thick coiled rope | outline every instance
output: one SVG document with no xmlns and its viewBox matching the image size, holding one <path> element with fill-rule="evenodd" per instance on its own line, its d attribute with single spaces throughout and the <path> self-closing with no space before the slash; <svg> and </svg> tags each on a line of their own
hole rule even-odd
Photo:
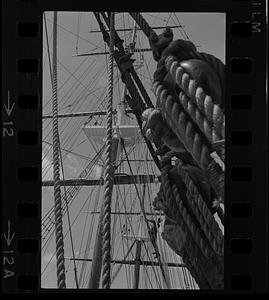
<svg viewBox="0 0 269 300">
<path fill-rule="evenodd" d="M 181 256 L 184 263 L 187 267 L 192 276 L 195 280 L 201 290 L 204 289 L 208 290 L 212 288 L 211 287 L 206 278 L 202 272 L 199 268 L 195 259 L 194 261 L 190 259 L 190 250 L 188 249 L 191 249 L 189 245 L 188 238 L 186 240 L 185 246 L 181 253 Z"/>
<path fill-rule="evenodd" d="M 209 64 L 209 65 L 215 72 L 219 79 L 222 84 L 222 92 L 224 92 L 225 74 L 225 66 L 221 60 L 210 54 L 196 51 L 190 49 L 186 50 L 180 49 L 180 52 L 176 51 L 178 52 L 174 54 L 171 55 L 175 55 L 178 61 L 180 62 L 186 60 L 195 59 L 199 59 Z M 154 79 L 157 75 L 158 79 L 156 80 L 160 80 L 162 79 L 166 76 L 167 72 L 165 68 L 165 61 L 167 58 L 167 56 L 170 56 L 169 52 L 175 52 L 173 44 L 177 42 L 178 41 L 174 41 L 166 48 L 168 49 L 163 51 L 168 53 L 168 55 L 164 54 L 158 62 L 157 68 L 157 72 L 154 75 Z"/>
<path fill-rule="evenodd" d="M 169 171 L 170 167 L 164 167 L 163 170 L 162 174 L 162 178 L 164 178 L 162 182 L 164 184 L 165 196 L 167 200 L 168 198 L 169 203 L 169 207 L 174 208 L 177 210 L 172 209 L 172 211 L 175 211 L 174 215 L 177 216 L 178 212 L 180 216 L 176 218 L 177 223 L 179 224 L 185 234 L 186 233 L 188 229 L 191 233 L 200 250 L 205 257 L 209 257 L 209 250 L 200 236 L 200 232 L 198 232 L 198 228 L 195 228 L 195 223 L 193 222 L 184 205 L 181 198 L 177 187 L 175 183 L 171 185 L 169 178 Z M 194 231 L 197 230 L 197 232 Z"/>
<path fill-rule="evenodd" d="M 107 102 L 107 120 L 106 129 L 105 162 L 106 166 L 104 176 L 104 188 L 105 192 L 103 216 L 102 224 L 103 232 L 102 255 L 103 259 L 102 280 L 102 288 L 109 289 L 111 281 L 110 275 L 111 267 L 111 201 L 113 188 L 112 179 L 112 167 L 113 169 L 111 158 L 112 144 L 113 130 L 112 126 L 113 108 L 112 102 L 113 98 L 113 61 L 114 39 L 114 30 L 113 32 L 114 24 L 114 14 L 115 13 L 111 12 L 110 17 L 110 36 L 109 59 L 109 82 Z"/>
<path fill-rule="evenodd" d="M 208 208 L 206 204 L 193 181 L 190 177 L 187 171 L 183 168 L 182 163 L 179 159 L 177 162 L 177 170 L 187 189 L 186 196 L 194 214 L 211 246 L 216 253 L 223 256 L 224 254 L 224 242 L 223 235 L 212 214 Z"/>
<path fill-rule="evenodd" d="M 53 166 L 54 188 L 54 201 L 55 223 L 56 245 L 56 253 L 57 275 L 57 282 L 58 288 L 62 289 L 66 288 L 65 277 L 65 269 L 63 233 L 62 214 L 61 196 L 60 179 L 60 173 L 59 150 L 58 127 L 58 121 L 57 117 L 58 113 L 57 92 L 57 12 L 54 12 L 53 31 L 53 56 L 52 60 L 53 74 L 53 123 Z"/>
<path fill-rule="evenodd" d="M 192 52 L 186 53 L 186 59 L 194 58 L 200 59 L 208 63 L 216 73 L 219 78 L 223 86 L 225 82 L 225 66 L 221 60 L 212 55 L 207 53 L 191 51 Z M 187 57 L 187 56 L 191 56 L 188 58 Z"/>
<path fill-rule="evenodd" d="M 174 80 L 178 85 L 184 92 L 179 98 L 182 105 L 188 112 L 191 117 L 210 141 L 212 143 L 225 138 L 225 133 L 224 114 L 220 106 L 214 103 L 212 97 L 208 95 L 206 95 L 202 88 L 198 86 L 197 82 L 189 76 L 189 74 L 179 64 L 176 58 L 172 56 L 168 56 L 165 61 L 167 69 L 172 76 Z"/>
<path fill-rule="evenodd" d="M 194 122 L 195 122 L 211 144 L 220 140 L 224 138 L 223 137 L 224 132 L 221 132 L 217 126 L 214 126 L 213 122 L 208 120 L 205 116 L 193 102 L 191 99 L 193 99 L 192 97 L 188 96 L 183 92 L 181 91 L 178 98 L 181 104 L 184 109 L 189 115 Z M 205 93 L 199 90 L 200 94 L 200 95 Z M 209 95 L 208 98 L 212 98 Z"/>
<path fill-rule="evenodd" d="M 193 256 L 192 251 L 193 253 L 193 247 L 190 246 L 190 242 L 191 236 L 186 236 L 185 239 L 184 245 L 180 245 L 182 246 L 179 254 L 182 258 L 189 271 L 199 286 L 200 289 L 209 289 L 211 288 L 205 276 L 200 269 L 198 264 L 197 263 L 197 259 Z M 168 206 L 168 201 L 164 200 L 165 198 L 162 187 L 161 187 L 160 191 L 155 199 L 154 204 L 155 209 L 163 211 L 167 217 L 173 220 L 177 223 L 176 220 L 175 212 L 171 211 L 171 207 Z M 162 238 L 166 239 L 165 237 Z"/>
<path fill-rule="evenodd" d="M 194 123 L 190 119 L 182 107 L 180 103 L 176 102 L 163 85 L 159 82 L 155 82 L 153 86 L 154 91 L 158 101 L 161 105 L 161 111 L 164 118 L 173 131 L 184 144 L 186 148 L 197 162 L 202 169 L 206 171 L 206 174 L 211 185 L 214 190 L 218 196 L 224 199 L 224 174 L 221 168 L 214 160 L 210 155 L 213 151 L 213 149 L 209 147 L 211 146 L 206 144 L 204 138 L 201 133 L 197 129 Z"/>
<path fill-rule="evenodd" d="M 222 288 L 219 285 L 222 279 L 218 280 L 218 278 L 223 278 L 223 257 L 218 255 L 214 254 L 209 245 L 203 237 L 200 227 L 196 227 L 195 223 L 190 216 L 185 208 L 180 196 L 179 191 L 176 185 L 173 185 L 172 188 L 173 192 L 173 196 L 175 197 L 177 205 L 177 221 L 182 218 L 181 227 L 183 224 L 186 226 L 183 230 L 187 233 L 188 236 L 192 235 L 192 240 L 191 238 L 189 244 L 191 249 L 194 251 L 190 253 L 191 260 L 198 263 L 200 269 L 204 274 L 213 289 Z M 210 275 L 212 271 L 217 277 Z M 214 281 L 217 281 L 218 285 L 216 287 Z"/>
<path fill-rule="evenodd" d="M 211 289 L 211 286 L 206 278 L 207 274 L 207 269 L 202 270 L 199 257 L 202 256 L 198 252 L 194 252 L 194 248 L 192 240 L 192 236 L 186 232 L 184 232 L 185 236 L 185 241 L 180 251 L 180 255 L 186 265 L 192 276 L 198 284 L 200 289 Z M 169 180 L 169 175 L 165 177 L 166 181 L 166 187 L 162 184 L 158 193 L 153 203 L 155 209 L 163 211 L 167 217 L 174 220 L 178 224 L 179 224 L 178 220 L 183 218 L 175 212 L 179 209 L 171 204 L 171 200 L 173 196 L 170 189 L 171 183 L 167 181 Z M 162 170 L 163 170 L 162 174 L 165 175 L 166 171 L 172 167 L 168 165 L 167 170 L 164 169 L 164 160 L 162 160 Z M 220 287 L 222 279 L 221 280 L 222 274 L 219 280 L 216 284 Z M 175 203 L 175 199 L 174 201 L 172 203 Z M 188 191 L 186 195 L 188 195 Z M 194 255 L 198 255 L 197 257 Z M 167 192 L 169 195 L 168 197 Z"/>
<path fill-rule="evenodd" d="M 175 220 L 185 234 L 188 242 L 184 247 L 188 247 L 188 255 L 190 260 L 197 263 L 196 273 L 202 272 L 204 277 L 207 279 L 212 289 L 220 289 L 223 285 L 223 255 L 218 255 L 213 251 L 208 242 L 203 236 L 204 236 L 200 228 L 192 219 L 181 198 L 180 193 L 176 184 L 171 182 L 169 176 L 169 171 L 172 166 L 166 165 L 162 167 L 162 183 L 165 200 L 169 209 L 170 213 L 169 217 Z"/>
</svg>

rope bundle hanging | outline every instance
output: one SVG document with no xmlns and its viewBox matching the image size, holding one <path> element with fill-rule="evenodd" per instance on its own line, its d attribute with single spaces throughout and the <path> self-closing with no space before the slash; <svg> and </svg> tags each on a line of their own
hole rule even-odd
<svg viewBox="0 0 269 300">
<path fill-rule="evenodd" d="M 206 204 L 193 181 L 190 177 L 187 171 L 183 168 L 182 163 L 179 159 L 177 162 L 177 170 L 181 177 L 187 189 L 186 196 L 194 214 L 195 214 L 196 219 L 199 223 L 202 230 L 212 247 L 216 254 L 224 256 L 224 242 L 223 235 L 212 214 L 209 210 Z"/>
<path fill-rule="evenodd" d="M 188 60 L 197 59 L 205 62 L 211 67 L 222 84 L 221 89 L 223 93 L 225 78 L 225 66 L 221 60 L 210 54 L 197 51 L 195 46 L 191 42 L 182 40 L 177 40 L 172 42 L 171 42 L 163 52 L 161 58 L 158 60 L 157 69 L 154 74 L 154 80 L 163 80 L 167 73 L 167 70 L 165 66 L 165 62 L 168 56 L 175 56 L 179 62 Z"/>
<path fill-rule="evenodd" d="M 53 31 L 53 61 L 52 59 L 53 74 L 52 79 L 53 77 L 53 171 L 54 187 L 55 223 L 56 245 L 56 253 L 57 275 L 57 280 L 58 288 L 62 289 L 66 288 L 65 277 L 65 269 L 63 233 L 62 218 L 61 192 L 60 183 L 60 173 L 59 150 L 58 127 L 58 121 L 57 117 L 58 113 L 57 92 L 57 12 L 54 12 Z"/>
<path fill-rule="evenodd" d="M 106 166 L 104 176 L 104 197 L 104 205 L 102 225 L 103 235 L 102 249 L 103 259 L 102 282 L 102 287 L 106 289 L 110 289 L 111 277 L 110 279 L 111 267 L 111 203 L 113 184 L 112 172 L 112 168 L 113 168 L 111 159 L 112 145 L 112 140 L 113 130 L 112 126 L 113 108 L 112 102 L 113 98 L 113 60 L 114 38 L 114 14 L 112 11 L 110 14 L 110 30 L 109 65 L 109 85 L 108 89 L 107 110 L 106 138 L 105 153 L 105 164 Z"/>
<path fill-rule="evenodd" d="M 194 274 L 192 274 L 197 282 L 201 281 L 204 277 L 212 289 L 219 289 L 223 287 L 223 255 L 215 252 L 211 242 L 204 237 L 204 233 L 199 226 L 191 216 L 186 207 L 179 189 L 176 184 L 171 181 L 169 173 L 171 166 L 166 164 L 162 166 L 162 188 L 165 205 L 168 208 L 166 212 L 169 218 L 175 220 L 182 230 L 185 235 L 185 242 L 180 254 L 188 257 L 187 260 L 193 261 L 192 270 L 194 267 Z M 217 251 L 221 251 L 221 249 L 217 249 Z M 195 278 L 196 275 L 199 278 Z M 205 286 L 200 288 L 206 288 Z M 184 256 L 183 258 L 185 263 Z"/>
</svg>

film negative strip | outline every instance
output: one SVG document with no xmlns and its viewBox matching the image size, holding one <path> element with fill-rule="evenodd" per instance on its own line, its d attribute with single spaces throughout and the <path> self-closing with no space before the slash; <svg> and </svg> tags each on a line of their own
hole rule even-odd
<svg viewBox="0 0 269 300">
<path fill-rule="evenodd" d="M 68 292 L 82 293 L 106 289 L 162 289 L 185 293 L 268 293 L 268 202 L 267 183 L 268 179 L 267 158 L 267 80 L 266 0 L 194 1 L 179 2 L 172 13 L 156 7 L 140 9 L 141 13 L 128 13 L 131 8 L 113 7 L 118 13 L 103 13 L 106 9 L 84 1 L 70 1 L 8 0 L 2 2 L 3 13 L 2 84 L 2 294 Z M 175 79 L 180 91 L 176 105 L 167 95 L 167 82 L 163 85 L 156 67 L 165 69 L 165 76 L 176 74 Z M 182 60 L 172 51 L 164 53 L 171 45 L 169 26 L 180 41 L 180 47 L 196 47 L 185 50 Z M 212 163 L 205 166 L 206 153 L 200 156 L 195 144 L 201 135 L 200 149 L 208 149 L 214 145 L 215 158 L 208 158 Z M 172 131 L 166 136 L 161 136 L 164 147 L 159 147 L 153 137 L 158 126 Z M 220 125 L 214 115 L 210 119 L 209 106 L 220 117 L 221 111 L 225 112 L 225 122 Z M 144 148 L 129 156 L 138 143 L 140 133 Z M 219 74 L 225 64 L 225 80 L 207 74 Z M 182 123 L 178 128 L 174 120 L 176 112 Z M 112 93 L 118 97 L 112 108 L 110 100 Z M 205 98 L 196 96 L 201 85 Z M 155 91 L 148 97 L 146 84 Z M 222 125 L 227 128 L 221 140 L 222 131 L 217 129 Z M 125 92 L 121 92 L 117 81 L 125 85 Z M 156 117 L 159 121 L 153 125 L 148 124 Z M 105 128 L 108 142 L 104 146 Z M 116 194 L 115 198 L 111 208 L 111 196 Z M 225 187 L 220 179 L 225 174 Z M 203 123 L 199 122 L 197 116 L 203 116 Z M 224 256 L 220 249 L 224 240 Z M 109 85 L 108 94 L 101 94 Z M 182 156 L 181 146 L 188 154 Z M 175 61 L 169 64 L 169 54 Z M 98 195 L 104 187 L 104 196 Z M 151 109 L 142 115 L 146 107 Z M 182 132 L 182 126 L 186 128 L 186 134 Z M 115 186 L 112 194 L 111 183 Z M 225 172 L 223 165 L 225 155 Z"/>
</svg>

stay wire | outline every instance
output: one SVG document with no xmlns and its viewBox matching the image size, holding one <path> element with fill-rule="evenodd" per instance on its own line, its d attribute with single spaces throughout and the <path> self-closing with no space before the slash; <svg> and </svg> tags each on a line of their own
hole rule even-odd
<svg viewBox="0 0 269 300">
<path fill-rule="evenodd" d="M 49 63 L 49 67 L 51 80 L 51 85 L 53 81 L 52 69 L 52 65 L 50 57 L 49 43 L 48 39 L 47 26 L 45 14 L 45 12 L 43 16 L 44 16 L 45 32 L 46 38 L 47 50 Z"/>
<path fill-rule="evenodd" d="M 77 269 L 75 260 L 75 256 L 73 239 L 71 227 L 70 216 L 69 209 L 68 205 L 67 198 L 66 186 L 64 185 L 64 197 L 66 205 L 67 215 L 68 223 L 70 238 L 72 253 L 73 258 L 74 270 L 76 285 L 77 289 L 79 289 L 79 287 L 77 275 Z M 63 166 L 62 153 L 60 145 L 60 140 L 59 133 L 58 131 L 58 136 L 59 152 L 62 173 L 63 181 L 65 181 L 64 170 Z"/>
</svg>

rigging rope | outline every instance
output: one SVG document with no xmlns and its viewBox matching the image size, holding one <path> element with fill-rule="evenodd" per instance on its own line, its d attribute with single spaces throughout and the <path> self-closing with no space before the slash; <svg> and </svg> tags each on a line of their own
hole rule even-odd
<svg viewBox="0 0 269 300">
<path fill-rule="evenodd" d="M 50 53 L 49 46 L 48 34 L 47 29 L 47 25 L 45 13 L 44 14 L 44 18 L 45 32 L 46 38 L 47 50 L 48 54 L 49 68 L 50 72 L 51 82 L 53 82 L 52 68 L 51 65 Z"/>
<path fill-rule="evenodd" d="M 114 273 L 112 277 L 111 282 L 113 282 L 117 276 L 121 269 L 123 265 L 124 264 L 120 264 L 120 265 Z M 123 259 L 123 261 L 126 260 L 132 249 L 135 244 L 135 239 L 133 242 L 126 253 Z"/>
<path fill-rule="evenodd" d="M 58 121 L 57 117 L 58 113 L 57 102 L 57 12 L 54 12 L 53 33 L 53 90 L 53 161 L 54 189 L 55 213 L 55 221 L 56 243 L 56 251 L 57 273 L 57 283 L 59 288 L 62 289 L 66 288 L 65 277 L 64 253 L 64 249 L 62 219 L 61 195 L 60 180 L 59 157 L 58 129 Z"/>
<path fill-rule="evenodd" d="M 64 186 L 64 196 L 67 212 L 68 226 L 69 230 L 71 247 L 72 253 L 73 263 L 74 267 L 74 271 L 76 286 L 77 290 L 79 287 L 79 286 L 77 274 L 77 268 L 75 258 L 75 253 L 74 248 L 73 237 L 71 227 L 70 215 L 69 210 L 67 196 L 67 192 L 65 184 Z M 58 131 L 58 136 L 59 152 L 60 156 L 61 168 L 62 173 L 63 181 L 65 181 L 64 171 L 63 164 L 62 154 L 60 146 L 60 138 L 59 133 Z"/>
<path fill-rule="evenodd" d="M 76 54 L 78 54 L 78 47 L 79 35 L 81 20 L 82 13 L 79 13 L 78 16 L 77 30 L 76 43 Z"/>
<path fill-rule="evenodd" d="M 106 165 L 104 178 L 105 184 L 104 190 L 105 188 L 104 210 L 102 223 L 103 239 L 103 251 L 102 249 L 103 255 L 102 286 L 104 288 L 109 289 L 111 282 L 110 274 L 111 264 L 111 251 L 110 247 L 111 241 L 111 203 L 113 183 L 112 180 L 112 163 L 111 159 L 112 145 L 112 138 L 113 130 L 112 126 L 113 110 L 112 99 L 113 101 L 113 61 L 114 39 L 114 12 L 111 12 L 110 17 L 110 34 L 109 57 L 109 88 L 108 93 L 109 95 L 107 103 L 107 116 L 106 135 L 107 133 L 106 142 L 106 160 Z"/>
</svg>

